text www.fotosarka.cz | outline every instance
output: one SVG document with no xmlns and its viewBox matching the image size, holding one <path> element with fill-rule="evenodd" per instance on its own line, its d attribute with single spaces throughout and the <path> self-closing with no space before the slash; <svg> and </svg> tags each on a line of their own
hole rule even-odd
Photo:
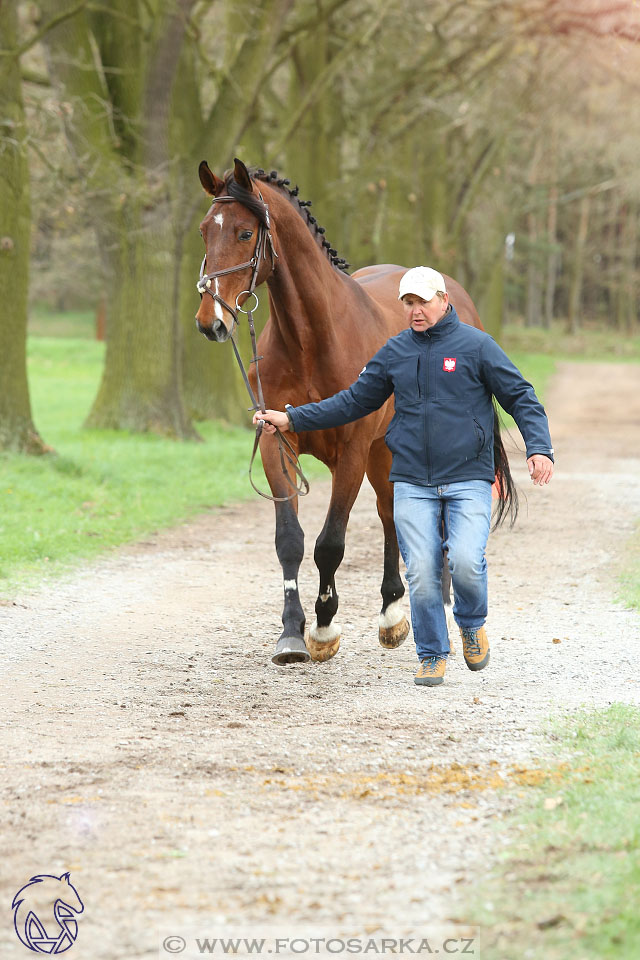
<svg viewBox="0 0 640 960">
<path fill-rule="evenodd" d="M 306 936 L 226 937 L 181 931 L 180 933 L 161 933 L 159 958 L 179 955 L 185 960 L 195 957 L 212 956 L 242 958 L 273 955 L 283 958 L 294 957 L 325 957 L 350 955 L 373 956 L 402 955 L 472 957 L 476 960 L 480 958 L 479 940 L 477 936 L 405 936 L 401 937 L 381 936 Z"/>
</svg>

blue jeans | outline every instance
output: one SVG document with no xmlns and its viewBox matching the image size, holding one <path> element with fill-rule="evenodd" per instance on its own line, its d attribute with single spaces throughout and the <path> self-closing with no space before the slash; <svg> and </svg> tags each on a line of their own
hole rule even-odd
<svg viewBox="0 0 640 960">
<path fill-rule="evenodd" d="M 487 571 L 485 551 L 490 528 L 492 501 L 491 483 L 482 479 L 435 486 L 424 486 L 398 481 L 394 486 L 394 516 L 400 549 L 407 569 L 412 625 L 419 660 L 432 656 L 447 657 L 450 648 L 441 585 L 443 562 L 443 548 L 447 549 L 455 601 L 453 609 L 454 618 L 460 627 L 479 628 L 484 624 L 487 614 Z"/>
</svg>

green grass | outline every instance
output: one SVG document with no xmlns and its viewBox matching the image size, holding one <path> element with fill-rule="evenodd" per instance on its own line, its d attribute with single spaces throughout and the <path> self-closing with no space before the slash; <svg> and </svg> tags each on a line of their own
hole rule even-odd
<svg viewBox="0 0 640 960">
<path fill-rule="evenodd" d="M 151 435 L 135 435 L 121 432 L 85 430 L 81 426 L 94 398 L 101 372 L 104 346 L 94 341 L 36 337 L 29 340 L 29 373 L 34 419 L 44 439 L 56 450 L 57 456 L 34 457 L 0 454 L 0 593 L 8 595 L 48 574 L 68 568 L 75 560 L 91 557 L 102 551 L 190 517 L 210 507 L 255 496 L 248 482 L 247 472 L 253 437 L 251 431 L 207 422 L 196 425 L 205 443 L 181 443 Z M 303 468 L 310 478 L 325 474 L 325 468 L 309 458 L 303 458 Z M 253 473 L 258 487 L 268 489 L 258 457 Z"/>
<path fill-rule="evenodd" d="M 483 960 L 513 960 L 514 956 L 537 960 L 635 960 L 640 954 L 640 817 L 640 709 L 616 703 L 606 710 L 563 717 L 550 732 L 562 761 L 543 776 L 527 778 L 536 785 L 527 787 L 525 806 L 503 824 L 512 841 L 499 866 L 474 890 L 475 920 L 484 928 L 481 940 Z"/>
<path fill-rule="evenodd" d="M 513 324 L 504 325 L 499 342 L 511 357 L 513 353 L 544 354 L 558 359 L 589 362 L 640 362 L 640 332 L 633 335 L 621 334 L 613 330 L 586 326 L 581 331 L 574 333 L 567 333 L 564 324 L 556 323 L 548 330 Z"/>
<path fill-rule="evenodd" d="M 57 337 L 94 340 L 96 336 L 96 309 L 57 311 L 44 304 L 35 304 L 30 310 L 29 314 L 28 331 L 30 336 Z"/>
<path fill-rule="evenodd" d="M 640 522 L 634 534 L 626 543 L 623 550 L 624 570 L 619 577 L 622 588 L 622 600 L 627 606 L 640 611 Z"/>
<path fill-rule="evenodd" d="M 522 373 L 533 385 L 540 400 L 544 401 L 547 385 L 556 368 L 557 359 L 551 355 L 534 353 L 528 354 L 518 349 L 510 349 L 508 353 L 510 358 Z M 516 430 L 516 438 L 520 438 L 515 422 L 511 416 L 501 409 L 501 420 L 507 428 Z M 524 443 L 521 447 L 524 451 Z"/>
</svg>

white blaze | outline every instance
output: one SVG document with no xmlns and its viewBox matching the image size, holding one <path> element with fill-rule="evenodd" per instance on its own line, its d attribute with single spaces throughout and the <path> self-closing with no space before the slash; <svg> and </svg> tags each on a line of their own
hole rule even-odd
<svg viewBox="0 0 640 960">
<path fill-rule="evenodd" d="M 213 220 L 218 224 L 221 229 L 223 225 L 223 215 L 220 211 L 219 213 L 215 214 Z"/>
<path fill-rule="evenodd" d="M 222 321 L 223 319 L 223 310 L 221 305 L 218 300 L 214 300 L 214 311 L 216 318 Z M 215 289 L 215 293 L 219 295 L 219 282 L 218 278 L 214 278 Z"/>
</svg>

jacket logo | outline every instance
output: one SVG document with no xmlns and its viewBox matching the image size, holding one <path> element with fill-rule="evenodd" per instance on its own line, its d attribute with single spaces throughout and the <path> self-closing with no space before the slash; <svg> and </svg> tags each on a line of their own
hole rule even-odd
<svg viewBox="0 0 640 960">
<path fill-rule="evenodd" d="M 443 361 L 443 370 L 446 372 L 454 372 L 456 368 L 456 358 L 452 358 L 446 357 Z"/>
</svg>

